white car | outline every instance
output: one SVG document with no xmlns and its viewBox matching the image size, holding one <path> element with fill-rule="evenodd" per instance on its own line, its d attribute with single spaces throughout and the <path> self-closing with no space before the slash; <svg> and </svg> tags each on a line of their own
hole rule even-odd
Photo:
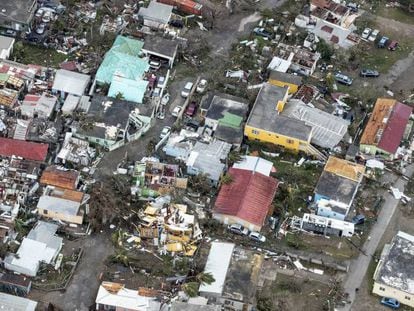
<svg viewBox="0 0 414 311">
<path fill-rule="evenodd" d="M 157 83 L 157 87 L 162 88 L 166 85 L 165 84 L 166 81 L 164 76 L 160 76 L 158 79 Z"/>
<path fill-rule="evenodd" d="M 171 131 L 171 127 L 167 126 L 165 126 L 162 130 L 160 134 L 159 138 L 162 139 L 168 135 L 169 135 Z"/>
<path fill-rule="evenodd" d="M 178 106 L 174 108 L 172 112 L 172 116 L 177 117 L 178 117 L 179 113 L 181 112 L 182 108 L 181 106 Z"/>
<path fill-rule="evenodd" d="M 40 35 L 44 33 L 46 29 L 46 24 L 43 23 L 39 25 L 35 30 L 36 33 Z"/>
<path fill-rule="evenodd" d="M 374 42 L 376 39 L 379 33 L 379 31 L 380 30 L 376 29 L 374 30 L 373 30 L 368 38 L 369 41 Z"/>
<path fill-rule="evenodd" d="M 157 87 L 153 90 L 152 97 L 159 97 L 161 93 L 161 89 Z"/>
<path fill-rule="evenodd" d="M 52 12 L 50 11 L 45 11 L 42 17 L 42 22 L 45 23 L 49 23 L 51 20 L 53 16 L 52 17 Z"/>
<path fill-rule="evenodd" d="M 184 87 L 184 88 L 181 92 L 181 96 L 185 98 L 187 98 L 189 95 L 193 87 L 193 83 L 191 82 L 187 82 Z"/>
<path fill-rule="evenodd" d="M 170 95 L 171 94 L 168 93 L 164 94 L 164 95 L 161 100 L 161 105 L 165 105 L 163 106 L 167 105 L 170 99 Z"/>
<path fill-rule="evenodd" d="M 165 112 L 162 110 L 158 112 L 157 117 L 157 118 L 161 120 L 165 119 Z"/>
<path fill-rule="evenodd" d="M 35 16 L 39 18 L 42 17 L 45 11 L 41 8 L 39 8 L 35 14 Z"/>
<path fill-rule="evenodd" d="M 249 234 L 249 238 L 257 242 L 264 242 L 266 241 L 266 237 L 262 235 L 258 232 L 253 231 Z"/>
<path fill-rule="evenodd" d="M 205 90 L 207 86 L 207 80 L 203 79 L 202 78 L 198 84 L 196 89 L 197 93 L 203 93 Z"/>
<path fill-rule="evenodd" d="M 362 33 L 361 37 L 364 39 L 368 39 L 368 38 L 371 33 L 372 29 L 370 28 L 365 28 L 363 32 Z"/>
</svg>

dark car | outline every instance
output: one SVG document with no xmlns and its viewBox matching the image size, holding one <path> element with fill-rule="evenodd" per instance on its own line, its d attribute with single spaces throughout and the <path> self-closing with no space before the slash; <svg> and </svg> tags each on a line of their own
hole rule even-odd
<svg viewBox="0 0 414 311">
<path fill-rule="evenodd" d="M 398 309 L 400 306 L 400 305 L 399 301 L 393 298 L 391 298 L 383 297 L 381 300 L 381 304 L 382 304 L 389 307 L 394 309 Z"/>
<path fill-rule="evenodd" d="M 379 76 L 379 72 L 375 70 L 367 69 L 362 69 L 360 72 L 360 76 L 363 77 L 377 77 Z"/>
<path fill-rule="evenodd" d="M 187 127 L 189 127 L 195 131 L 197 131 L 200 126 L 200 122 L 196 120 L 192 119 L 190 119 L 186 124 Z"/>
<path fill-rule="evenodd" d="M 7 36 L 10 37 L 15 37 L 17 36 L 17 32 L 14 30 L 10 29 L 6 29 L 1 31 L 1 35 Z"/>
<path fill-rule="evenodd" d="M 395 40 L 391 42 L 388 47 L 388 50 L 393 51 L 395 51 L 397 49 L 398 45 L 399 45 L 397 41 L 395 41 Z"/>
<path fill-rule="evenodd" d="M 172 20 L 168 23 L 172 26 L 178 28 L 183 28 L 184 26 L 184 22 L 181 20 Z"/>
<path fill-rule="evenodd" d="M 193 117 L 195 114 L 197 110 L 197 106 L 196 102 L 192 101 L 188 106 L 185 112 L 186 115 L 190 117 Z"/>
<path fill-rule="evenodd" d="M 378 48 L 385 48 L 389 40 L 389 38 L 385 36 L 383 36 L 378 43 Z"/>
<path fill-rule="evenodd" d="M 352 219 L 352 223 L 355 225 L 359 225 L 364 223 L 365 221 L 365 216 L 360 214 L 355 216 Z"/>
<path fill-rule="evenodd" d="M 273 35 L 268 31 L 264 28 L 256 27 L 253 31 L 256 35 L 264 37 L 269 39 L 273 39 Z"/>
</svg>

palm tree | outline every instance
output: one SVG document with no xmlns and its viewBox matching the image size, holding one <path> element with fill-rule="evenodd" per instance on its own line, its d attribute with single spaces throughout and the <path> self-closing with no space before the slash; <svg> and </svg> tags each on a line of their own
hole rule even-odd
<svg viewBox="0 0 414 311">
<path fill-rule="evenodd" d="M 197 282 L 190 282 L 183 284 L 181 288 L 189 297 L 196 297 L 198 294 L 199 283 Z"/>
<path fill-rule="evenodd" d="M 196 281 L 202 285 L 206 284 L 208 285 L 214 282 L 215 282 L 215 278 L 213 276 L 210 272 L 201 272 L 195 276 Z"/>
<path fill-rule="evenodd" d="M 182 285 L 182 289 L 189 297 L 193 297 L 197 296 L 198 292 L 198 289 L 200 285 L 209 284 L 213 283 L 215 280 L 212 274 L 208 272 L 202 272 L 198 274 L 197 275 L 188 277 L 187 280 L 192 279 L 196 281 L 188 282 Z"/>
</svg>

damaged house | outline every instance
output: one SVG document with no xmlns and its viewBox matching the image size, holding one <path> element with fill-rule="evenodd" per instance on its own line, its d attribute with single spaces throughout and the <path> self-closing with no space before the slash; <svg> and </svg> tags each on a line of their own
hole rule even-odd
<svg viewBox="0 0 414 311">
<path fill-rule="evenodd" d="M 350 237 L 354 234 L 354 225 L 353 223 L 331 218 L 305 213 L 300 221 L 300 228 L 303 230 L 326 236 Z"/>
<path fill-rule="evenodd" d="M 74 137 L 72 132 L 66 132 L 65 135 L 65 139 L 63 143 L 62 147 L 56 157 L 57 161 L 58 161 L 64 164 L 67 163 L 72 163 L 72 164 L 86 167 L 91 165 L 96 156 L 96 149 L 90 146 L 90 144 L 88 141 L 84 140 Z"/>
<path fill-rule="evenodd" d="M 75 170 L 70 170 L 54 165 L 55 166 L 50 166 L 46 168 L 43 172 L 40 180 L 40 184 L 52 186 L 70 190 L 76 190 L 80 179 L 80 173 Z"/>
<path fill-rule="evenodd" d="M 31 118 L 40 117 L 48 119 L 51 117 L 56 106 L 57 101 L 57 97 L 44 92 L 43 94 L 37 95 L 29 94 L 25 96 L 21 106 L 20 105 L 21 115 L 27 118 Z"/>
</svg>

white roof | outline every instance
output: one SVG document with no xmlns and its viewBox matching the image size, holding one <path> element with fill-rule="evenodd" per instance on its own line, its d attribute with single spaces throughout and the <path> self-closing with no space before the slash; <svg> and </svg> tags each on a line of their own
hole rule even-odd
<svg viewBox="0 0 414 311">
<path fill-rule="evenodd" d="M 80 97 L 75 95 L 69 94 L 66 99 L 61 109 L 63 113 L 67 114 L 71 114 L 77 107 L 80 100 Z"/>
<path fill-rule="evenodd" d="M 273 57 L 272 61 L 270 63 L 267 68 L 267 69 L 274 70 L 280 72 L 287 72 L 291 64 L 291 61 L 289 60 L 285 60 L 281 58 L 277 57 Z"/>
<path fill-rule="evenodd" d="M 78 73 L 62 69 L 58 69 L 56 73 L 52 89 L 56 91 L 62 91 L 66 93 L 80 96 L 84 94 L 86 88 L 90 80 L 90 76 L 88 75 Z"/>
<path fill-rule="evenodd" d="M 44 93 L 40 96 L 32 95 L 27 96 L 23 101 L 21 107 L 20 107 L 22 115 L 29 117 L 33 117 L 35 113 L 43 117 L 49 118 L 53 112 L 57 101 L 57 97 Z"/>
<path fill-rule="evenodd" d="M 200 292 L 209 293 L 222 294 L 228 269 L 230 264 L 235 244 L 231 243 L 217 242 L 212 242 L 211 247 L 205 268 L 203 272 L 211 273 L 215 280 L 212 284 L 202 284 L 199 289 Z"/>
<path fill-rule="evenodd" d="M 42 196 L 41 196 L 37 205 L 38 208 L 62 214 L 65 214 L 75 216 L 78 214 L 80 203 L 73 201 L 56 197 L 49 196 L 45 195 L 44 195 Z"/>
<path fill-rule="evenodd" d="M 316 215 L 305 213 L 303 216 L 302 221 L 304 222 L 311 223 L 317 225 L 324 226 L 328 226 L 328 224 L 331 228 L 341 230 L 345 229 L 354 231 L 354 225 L 353 223 L 340 220 Z"/>
<path fill-rule="evenodd" d="M 269 161 L 259 157 L 249 156 L 244 156 L 242 160 L 242 161 L 233 164 L 233 168 L 252 171 L 253 172 L 257 172 L 262 174 L 266 176 L 269 176 L 271 172 L 273 167 L 273 163 Z"/>
<path fill-rule="evenodd" d="M 160 303 L 155 301 L 155 298 L 153 297 L 140 296 L 137 290 L 133 290 L 123 287 L 116 292 L 109 292 L 104 286 L 100 285 L 98 293 L 95 302 L 98 304 L 107 305 L 130 310 L 143 311 L 154 311 L 160 309 Z"/>
<path fill-rule="evenodd" d="M 35 311 L 38 303 L 35 301 L 25 298 L 12 295 L 4 293 L 0 293 L 0 310 L 15 311 Z"/>
</svg>

